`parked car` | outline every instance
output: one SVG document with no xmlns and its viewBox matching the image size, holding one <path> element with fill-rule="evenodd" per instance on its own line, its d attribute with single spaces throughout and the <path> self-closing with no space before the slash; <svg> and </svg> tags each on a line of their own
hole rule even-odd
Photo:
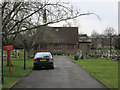
<svg viewBox="0 0 120 90">
<path fill-rule="evenodd" d="M 43 68 L 54 69 L 54 63 L 53 58 L 50 52 L 38 52 L 35 54 L 34 61 L 34 67 L 33 68 L 34 70 Z"/>
</svg>

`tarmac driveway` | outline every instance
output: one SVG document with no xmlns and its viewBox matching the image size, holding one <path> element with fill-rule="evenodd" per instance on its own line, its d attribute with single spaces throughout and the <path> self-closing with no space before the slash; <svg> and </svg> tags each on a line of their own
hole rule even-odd
<svg viewBox="0 0 120 90">
<path fill-rule="evenodd" d="M 55 56 L 54 58 L 55 64 L 54 62 L 55 66 L 55 69 L 53 70 L 34 70 L 27 76 L 23 78 L 22 79 L 19 83 L 14 86 L 13 88 L 105 88 L 105 90 L 106 90 L 106 87 L 99 82 L 94 78 L 91 76 L 85 71 L 77 65 L 70 60 L 69 60 L 67 56 Z"/>
</svg>

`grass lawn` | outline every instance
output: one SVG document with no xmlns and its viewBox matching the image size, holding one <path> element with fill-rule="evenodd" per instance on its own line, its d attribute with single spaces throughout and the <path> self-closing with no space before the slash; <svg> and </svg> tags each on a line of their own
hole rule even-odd
<svg viewBox="0 0 120 90">
<path fill-rule="evenodd" d="M 13 86 L 14 84 L 20 80 L 19 78 L 11 77 L 4 77 L 4 84 L 2 88 L 9 88 Z"/>
<path fill-rule="evenodd" d="M 84 59 L 82 60 L 80 59 L 76 61 L 72 59 L 72 61 L 73 61 L 78 64 L 78 65 L 84 69 L 99 80 L 107 86 L 107 87 L 112 88 L 118 88 L 118 62 L 116 61 L 107 60 L 99 59 Z"/>
<path fill-rule="evenodd" d="M 11 74 L 9 74 L 9 67 L 7 65 L 7 60 L 4 60 L 4 69 L 3 67 L 4 73 L 4 83 L 2 88 L 9 88 L 14 85 L 14 84 L 20 80 L 20 78 L 26 75 L 32 70 L 33 66 L 33 59 L 26 59 L 26 70 L 24 70 L 24 58 L 22 57 L 20 58 L 14 58 L 16 59 L 12 58 L 12 64 L 15 65 L 11 67 Z"/>
</svg>

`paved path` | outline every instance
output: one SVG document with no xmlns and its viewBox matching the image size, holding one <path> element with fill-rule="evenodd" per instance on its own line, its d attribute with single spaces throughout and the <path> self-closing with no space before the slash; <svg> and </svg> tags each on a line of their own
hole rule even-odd
<svg viewBox="0 0 120 90">
<path fill-rule="evenodd" d="M 26 77 L 22 78 L 22 79 L 18 84 L 13 87 L 16 88 L 105 88 L 104 85 L 103 85 L 91 76 L 85 71 L 77 65 L 71 61 L 69 60 L 67 56 L 55 56 L 54 58 L 55 64 L 54 62 L 55 66 L 55 69 L 53 70 L 34 70 Z"/>
</svg>

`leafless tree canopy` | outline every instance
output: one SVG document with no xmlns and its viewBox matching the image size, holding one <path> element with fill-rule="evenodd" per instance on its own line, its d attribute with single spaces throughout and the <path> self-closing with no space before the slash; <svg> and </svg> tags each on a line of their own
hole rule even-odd
<svg viewBox="0 0 120 90">
<path fill-rule="evenodd" d="M 81 13 L 80 10 L 76 10 L 68 4 L 61 2 L 55 2 L 45 1 L 42 1 L 38 2 L 4 2 L 1 4 L 2 10 L 2 31 L 5 32 L 5 36 L 4 38 L 6 43 L 10 43 L 8 42 L 8 38 L 10 38 L 14 40 L 16 37 L 18 33 L 29 30 L 33 30 L 39 27 L 43 26 L 47 26 L 47 25 L 59 22 L 64 21 L 71 19 L 73 19 L 80 16 L 94 14 L 92 13 Z"/>
<path fill-rule="evenodd" d="M 110 37 L 114 35 L 116 34 L 114 33 L 116 33 L 114 28 L 113 27 L 109 27 L 105 29 L 107 30 L 104 31 L 104 34 Z"/>
</svg>

